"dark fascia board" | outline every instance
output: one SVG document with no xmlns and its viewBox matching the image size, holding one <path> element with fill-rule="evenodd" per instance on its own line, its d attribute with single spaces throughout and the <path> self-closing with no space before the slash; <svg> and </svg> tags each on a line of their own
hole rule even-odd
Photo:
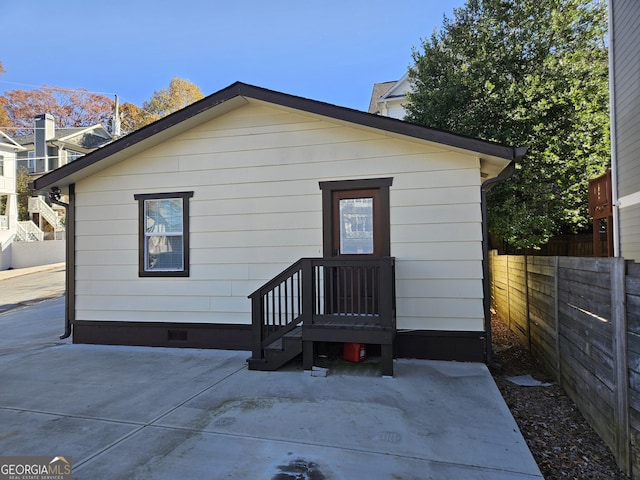
<svg viewBox="0 0 640 480">
<path fill-rule="evenodd" d="M 118 154 L 134 146 L 148 143 L 154 136 L 177 127 L 182 123 L 237 97 L 262 101 L 350 123 L 418 139 L 441 144 L 460 149 L 500 158 L 510 161 L 517 161 L 524 153 L 520 154 L 521 149 L 456 134 L 403 121 L 279 92 L 239 82 L 237 82 L 188 106 L 88 154 L 35 180 L 30 186 L 35 190 L 41 191 L 53 186 L 64 187 L 71 183 L 87 168 L 86 174 L 99 170 L 97 163 L 106 158 Z"/>
</svg>

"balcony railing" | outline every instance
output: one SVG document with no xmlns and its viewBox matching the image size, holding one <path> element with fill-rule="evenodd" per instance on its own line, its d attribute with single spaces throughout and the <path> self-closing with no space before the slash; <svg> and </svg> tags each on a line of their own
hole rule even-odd
<svg viewBox="0 0 640 480">
<path fill-rule="evenodd" d="M 16 240 L 19 241 L 44 241 L 44 233 L 31 221 L 21 221 L 17 223 Z"/>
</svg>

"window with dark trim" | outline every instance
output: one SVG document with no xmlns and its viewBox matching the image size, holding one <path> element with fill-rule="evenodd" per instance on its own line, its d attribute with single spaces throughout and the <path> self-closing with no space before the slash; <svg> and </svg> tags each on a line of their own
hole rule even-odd
<svg viewBox="0 0 640 480">
<path fill-rule="evenodd" d="M 175 192 L 173 193 L 139 194 L 133 195 L 139 205 L 139 276 L 170 277 L 174 276 L 189 277 L 189 199 L 193 196 L 193 192 Z"/>
</svg>

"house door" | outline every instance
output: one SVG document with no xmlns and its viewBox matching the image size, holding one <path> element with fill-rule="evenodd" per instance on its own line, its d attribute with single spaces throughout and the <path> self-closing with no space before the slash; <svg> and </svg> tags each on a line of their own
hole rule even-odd
<svg viewBox="0 0 640 480">
<path fill-rule="evenodd" d="M 325 269 L 325 305 L 328 313 L 350 315 L 369 315 L 378 313 L 378 305 L 379 271 L 374 263 L 353 262 L 359 259 L 390 255 L 389 196 L 388 189 L 392 179 L 369 180 L 323 183 L 334 188 L 323 188 L 323 202 L 324 256 L 343 258 L 344 262 L 338 263 L 337 266 Z"/>
<path fill-rule="evenodd" d="M 333 257 L 367 256 L 379 256 L 381 251 L 379 230 L 380 226 L 379 215 L 379 193 L 377 189 L 367 190 L 337 191 L 332 194 L 332 215 Z M 347 315 L 378 314 L 376 287 L 379 283 L 375 270 L 372 266 L 346 264 L 332 268 L 328 272 L 331 288 L 330 296 L 331 300 L 329 307 L 333 313 Z"/>
</svg>

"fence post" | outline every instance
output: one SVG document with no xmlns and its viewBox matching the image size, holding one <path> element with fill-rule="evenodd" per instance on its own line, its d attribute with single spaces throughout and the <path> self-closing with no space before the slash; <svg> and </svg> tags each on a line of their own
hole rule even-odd
<svg viewBox="0 0 640 480">
<path fill-rule="evenodd" d="M 301 262 L 302 276 L 302 320 L 303 332 L 305 326 L 310 326 L 313 322 L 313 318 L 315 306 L 316 294 L 316 290 L 314 271 L 314 265 L 311 259 L 305 258 Z M 303 366 L 304 370 L 311 370 L 314 362 L 314 341 L 303 340 Z M 323 266 L 322 268 L 327 268 Z"/>
<path fill-rule="evenodd" d="M 523 257 L 524 263 L 524 278 L 525 300 L 525 311 L 527 323 L 527 334 L 528 348 L 531 353 L 532 351 L 531 324 L 530 310 L 530 306 L 529 302 L 530 300 L 529 287 L 529 271 L 528 264 L 529 258 L 526 254 Z"/>
<path fill-rule="evenodd" d="M 629 403 L 629 387 L 627 353 L 627 333 L 625 277 L 626 271 L 624 258 L 618 257 L 611 259 L 611 319 L 613 330 L 613 340 L 615 387 L 614 425 L 615 431 L 616 457 L 619 466 L 626 474 L 630 474 Z"/>
<path fill-rule="evenodd" d="M 506 264 L 505 268 L 506 274 L 506 302 L 507 320 L 507 324 L 510 331 L 512 331 L 511 322 L 510 294 L 511 286 L 509 268 L 509 261 L 510 257 L 508 254 L 506 257 Z"/>
<path fill-rule="evenodd" d="M 560 344 L 560 330 L 559 307 L 559 257 L 555 255 L 554 260 L 554 319 L 555 341 L 556 358 L 557 382 L 562 388 L 562 364 Z"/>
<path fill-rule="evenodd" d="M 264 308 L 262 293 L 258 291 L 251 296 L 252 314 L 252 359 L 264 359 L 262 342 L 263 336 Z"/>
</svg>

